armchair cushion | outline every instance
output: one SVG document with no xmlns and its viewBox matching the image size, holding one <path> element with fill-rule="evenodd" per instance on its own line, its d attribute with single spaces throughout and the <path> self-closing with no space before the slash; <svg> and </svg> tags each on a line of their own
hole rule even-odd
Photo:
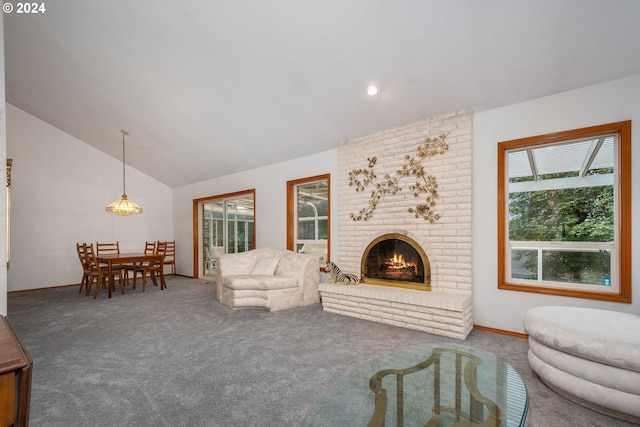
<svg viewBox="0 0 640 427">
<path fill-rule="evenodd" d="M 261 290 L 278 289 L 295 288 L 297 285 L 296 277 L 267 275 L 261 275 L 251 274 L 249 275 L 242 275 L 228 276 L 223 278 L 222 281 L 223 286 L 231 289 L 240 290 L 245 290 L 252 289 Z"/>
<path fill-rule="evenodd" d="M 257 259 L 252 269 L 251 274 L 256 275 L 270 275 L 270 276 L 274 275 L 280 259 L 279 257 L 265 257 Z"/>
</svg>

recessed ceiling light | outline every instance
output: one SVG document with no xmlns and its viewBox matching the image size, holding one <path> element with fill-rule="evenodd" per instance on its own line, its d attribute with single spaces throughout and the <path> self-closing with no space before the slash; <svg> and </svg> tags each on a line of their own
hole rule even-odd
<svg viewBox="0 0 640 427">
<path fill-rule="evenodd" d="M 378 84 L 378 83 L 372 81 L 366 84 L 365 89 L 366 94 L 370 96 L 374 96 L 378 94 L 380 92 L 380 88 Z"/>
</svg>

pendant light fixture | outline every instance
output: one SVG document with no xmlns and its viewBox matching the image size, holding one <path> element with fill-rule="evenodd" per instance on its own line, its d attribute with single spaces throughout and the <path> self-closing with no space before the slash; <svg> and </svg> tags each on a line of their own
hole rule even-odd
<svg viewBox="0 0 640 427">
<path fill-rule="evenodd" d="M 105 211 L 109 212 L 113 212 L 119 215 L 131 216 L 134 213 L 142 213 L 143 209 L 134 202 L 128 199 L 126 194 L 125 165 L 125 136 L 130 134 L 126 130 L 121 130 L 122 134 L 122 138 L 123 153 L 122 157 L 123 169 L 123 193 L 121 199 L 115 201 L 105 208 Z"/>
</svg>

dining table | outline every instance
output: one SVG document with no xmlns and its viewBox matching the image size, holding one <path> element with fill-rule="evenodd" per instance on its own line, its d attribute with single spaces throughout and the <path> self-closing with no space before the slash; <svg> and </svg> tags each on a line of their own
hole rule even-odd
<svg viewBox="0 0 640 427">
<path fill-rule="evenodd" d="M 107 264 L 108 274 L 109 281 L 113 276 L 112 271 L 113 269 L 113 265 L 119 265 L 139 263 L 159 262 L 161 266 L 164 260 L 164 254 L 146 253 L 138 252 L 140 253 L 113 253 L 98 255 L 97 259 L 99 263 Z M 160 290 L 166 289 L 166 285 L 163 268 L 160 268 Z M 108 297 L 111 298 L 112 294 L 112 287 L 110 283 L 107 287 L 108 291 Z"/>
</svg>

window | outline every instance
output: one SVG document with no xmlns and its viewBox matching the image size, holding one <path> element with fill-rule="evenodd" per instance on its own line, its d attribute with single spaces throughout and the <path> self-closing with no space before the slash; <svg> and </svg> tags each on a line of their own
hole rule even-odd
<svg viewBox="0 0 640 427">
<path fill-rule="evenodd" d="M 498 143 L 498 288 L 631 303 L 631 122 L 627 121 Z"/>
<path fill-rule="evenodd" d="M 208 276 L 214 276 L 216 272 L 216 260 L 219 255 L 226 253 L 235 253 L 248 251 L 255 247 L 255 215 L 254 211 L 255 201 L 255 190 L 248 190 L 243 192 L 233 193 L 194 200 L 194 234 L 195 238 L 194 247 L 195 260 L 194 267 L 198 274 L 193 277 Z"/>
<path fill-rule="evenodd" d="M 287 182 L 287 248 L 301 253 L 308 253 L 318 256 L 319 265 L 322 269 L 329 259 L 330 225 L 330 200 L 329 195 L 330 175 L 326 174 Z"/>
</svg>

